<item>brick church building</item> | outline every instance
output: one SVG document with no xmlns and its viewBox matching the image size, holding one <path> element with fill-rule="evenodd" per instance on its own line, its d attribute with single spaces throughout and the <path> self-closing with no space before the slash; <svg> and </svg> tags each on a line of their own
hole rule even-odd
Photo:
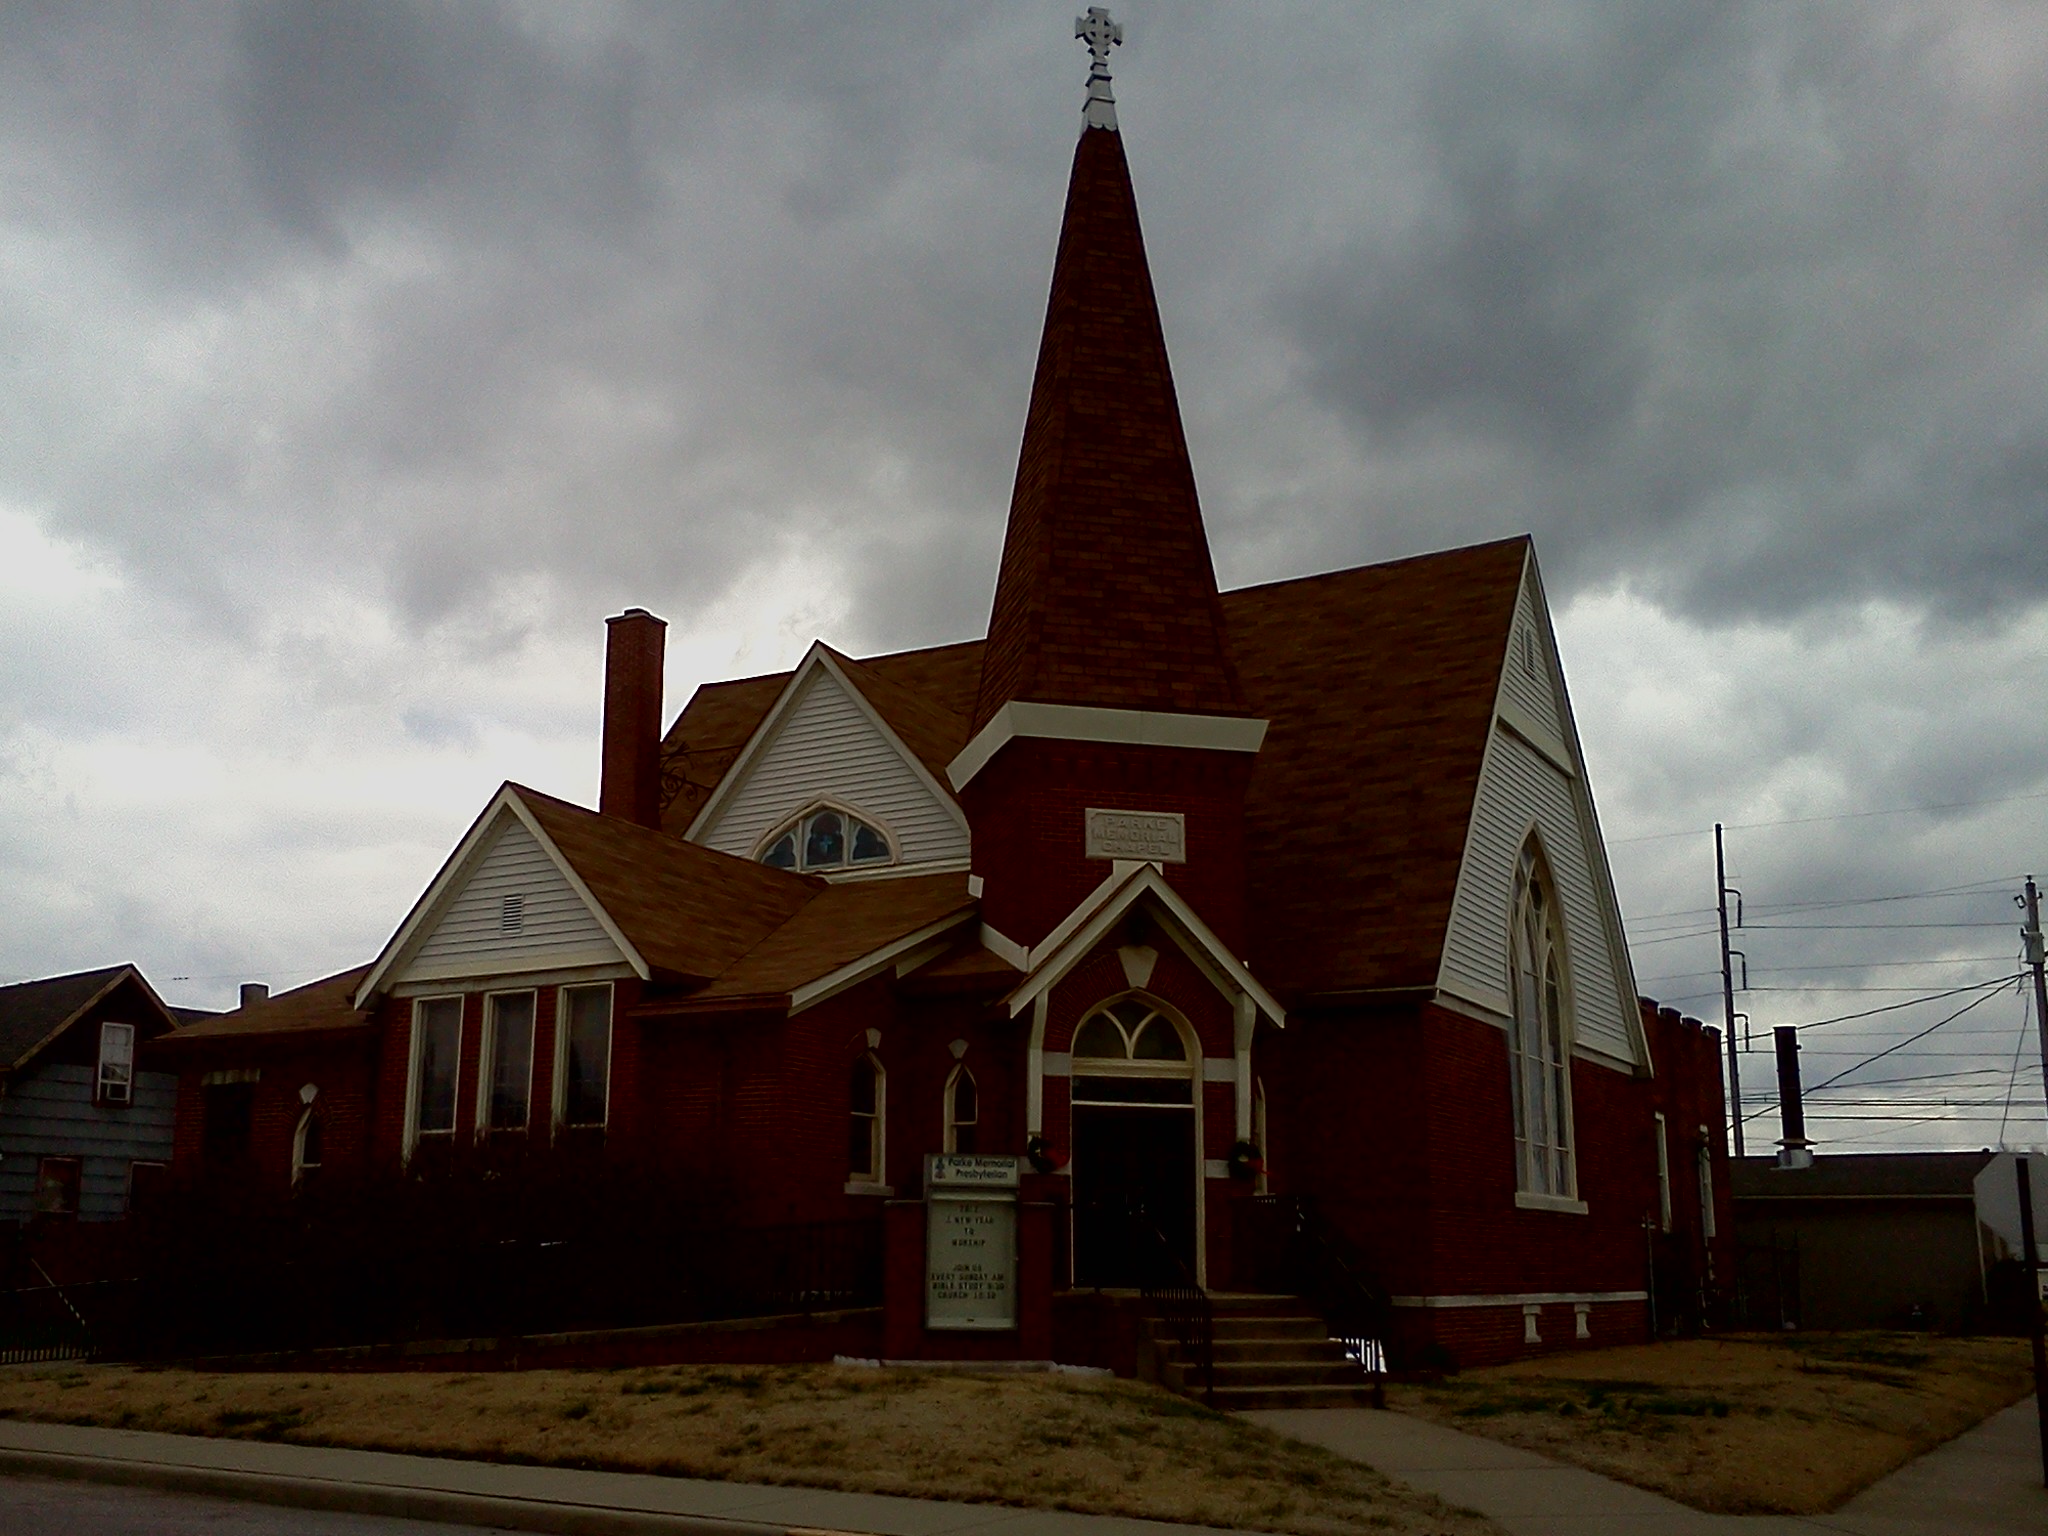
<svg viewBox="0 0 2048 1536">
<path fill-rule="evenodd" d="M 1678 1251 L 1701 1277 L 1729 1274 L 1721 1086 L 1713 1032 L 1639 1000 L 1533 547 L 1526 537 L 1219 593 L 1119 133 L 1099 64 L 1068 192 L 987 635 L 948 646 L 857 658 L 818 642 L 790 672 L 702 686 L 662 730 L 663 622 L 636 608 L 608 621 L 600 804 L 594 811 L 512 783 L 497 791 L 372 964 L 180 1032 L 179 1166 L 241 1157 L 272 1181 L 433 1167 L 464 1149 L 573 1144 L 687 1179 L 738 1223 L 870 1218 L 919 1195 L 927 1153 L 1025 1154 L 1057 1212 L 1056 1288 L 1128 1283 L 1127 1223 L 1140 1217 L 1211 1291 L 1241 1286 L 1258 1256 L 1238 1250 L 1239 1207 L 1263 1194 L 1303 1196 L 1370 1261 L 1395 1310 L 1398 1350 L 1495 1359 L 1525 1348 L 1645 1337 L 1653 1256 Z"/>
</svg>

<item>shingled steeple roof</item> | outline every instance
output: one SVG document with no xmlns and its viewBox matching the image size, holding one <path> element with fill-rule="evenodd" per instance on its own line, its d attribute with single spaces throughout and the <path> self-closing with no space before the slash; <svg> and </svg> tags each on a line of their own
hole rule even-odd
<svg viewBox="0 0 2048 1536">
<path fill-rule="evenodd" d="M 1228 649 L 1222 613 L 1120 133 L 1089 125 L 1077 146 L 1019 461 L 974 720 L 977 729 L 1012 700 L 1178 713 L 1243 715 L 1249 713 Z"/>
</svg>

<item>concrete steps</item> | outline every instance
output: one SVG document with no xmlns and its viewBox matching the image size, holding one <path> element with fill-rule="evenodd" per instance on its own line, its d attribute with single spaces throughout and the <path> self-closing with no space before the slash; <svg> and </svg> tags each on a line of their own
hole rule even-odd
<svg viewBox="0 0 2048 1536">
<path fill-rule="evenodd" d="M 1213 1357 L 1216 1407 L 1229 1411 L 1274 1408 L 1370 1406 L 1376 1401 L 1368 1374 L 1329 1336 L 1325 1320 L 1306 1302 L 1294 1297 L 1215 1294 L 1211 1298 L 1214 1314 Z M 1203 1395 L 1201 1372 L 1161 1320 L 1148 1318 L 1147 1325 L 1161 1384 L 1192 1397 Z"/>
</svg>

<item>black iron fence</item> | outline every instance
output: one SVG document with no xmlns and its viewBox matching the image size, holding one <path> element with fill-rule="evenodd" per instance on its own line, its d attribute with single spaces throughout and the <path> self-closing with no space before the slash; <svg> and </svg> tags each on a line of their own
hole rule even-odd
<svg viewBox="0 0 2048 1536">
<path fill-rule="evenodd" d="M 542 1172 L 462 1174 L 312 1190 L 291 1198 L 223 1189 L 167 1190 L 136 1218 L 126 1284 L 20 1290 L 0 1299 L 0 1350 L 10 1306 L 20 1318 L 16 1347 L 58 1349 L 82 1336 L 81 1353 L 149 1358 L 307 1350 L 329 1346 L 520 1336 L 880 1305 L 882 1290 L 882 1231 L 879 1219 L 737 1227 L 672 1183 L 614 1172 L 571 1178 Z M 71 1308 L 76 1326 L 69 1331 L 53 1306 Z"/>
</svg>

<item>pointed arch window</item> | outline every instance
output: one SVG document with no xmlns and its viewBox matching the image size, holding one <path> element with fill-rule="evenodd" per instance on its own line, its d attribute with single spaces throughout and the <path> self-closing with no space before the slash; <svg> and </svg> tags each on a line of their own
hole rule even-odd
<svg viewBox="0 0 2048 1536">
<path fill-rule="evenodd" d="M 962 1064 L 955 1067 L 946 1084 L 944 1106 L 944 1133 L 943 1150 L 948 1153 L 972 1155 L 978 1151 L 978 1089 L 973 1073 Z"/>
<path fill-rule="evenodd" d="M 1569 1201 L 1576 1196 L 1570 1081 L 1569 977 L 1555 890 L 1539 848 L 1532 840 L 1522 851 L 1517 867 L 1510 947 L 1513 1011 L 1510 1042 L 1511 1079 L 1519 1189 L 1523 1194 Z"/>
<path fill-rule="evenodd" d="M 759 858 L 762 863 L 785 870 L 820 873 L 851 868 L 879 867 L 894 862 L 896 853 L 885 831 L 839 807 L 822 804 L 780 828 L 766 840 Z"/>
</svg>

